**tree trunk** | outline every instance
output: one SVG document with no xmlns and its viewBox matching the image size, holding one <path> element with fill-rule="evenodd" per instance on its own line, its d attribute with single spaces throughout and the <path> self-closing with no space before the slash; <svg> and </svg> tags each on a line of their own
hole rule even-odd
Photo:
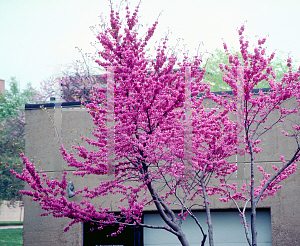
<svg viewBox="0 0 300 246">
<path fill-rule="evenodd" d="M 178 236 L 179 241 L 181 242 L 182 246 L 189 246 L 189 244 L 184 233 L 182 231 L 178 233 L 182 234 Z"/>
<path fill-rule="evenodd" d="M 252 242 L 252 246 L 257 246 L 257 239 L 256 222 L 256 204 L 254 196 L 254 187 L 255 183 L 254 178 L 254 159 L 252 146 L 249 143 L 250 148 L 251 158 L 251 226 Z"/>
<path fill-rule="evenodd" d="M 209 245 L 212 246 L 214 246 L 213 235 L 213 228 L 211 218 L 210 209 L 209 207 L 207 194 L 205 189 L 205 185 L 204 184 L 203 179 L 201 179 L 202 192 L 203 192 L 204 199 L 206 211 L 208 226 Z"/>
<path fill-rule="evenodd" d="M 257 246 L 257 239 L 256 222 L 256 205 L 251 203 L 251 225 L 252 241 L 252 246 Z"/>
</svg>

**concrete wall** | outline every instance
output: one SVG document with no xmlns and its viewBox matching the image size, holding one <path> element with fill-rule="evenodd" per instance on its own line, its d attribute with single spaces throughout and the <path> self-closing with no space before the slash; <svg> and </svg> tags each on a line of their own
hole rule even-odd
<svg viewBox="0 0 300 246">
<path fill-rule="evenodd" d="M 93 125 L 92 119 L 85 109 L 76 108 L 72 109 L 57 108 L 49 110 L 49 115 L 44 110 L 26 110 L 26 156 L 34 161 L 38 168 L 45 170 L 51 177 L 61 177 L 63 169 L 70 170 L 62 159 L 58 149 L 57 138 L 52 122 L 55 122 L 57 131 L 62 137 L 62 141 L 65 147 L 70 148 L 71 145 L 80 142 L 81 135 L 91 137 L 91 132 Z M 271 208 L 272 241 L 274 245 L 300 245 L 300 210 L 298 206 L 300 201 L 300 172 L 297 172 L 286 180 L 282 189 L 277 192 L 275 196 L 269 197 L 259 203 L 259 208 Z M 32 202 L 29 198 L 25 198 L 24 235 L 24 246 L 47 245 L 55 246 L 58 245 L 82 245 L 82 225 L 78 224 L 72 227 L 68 232 L 64 233 L 62 229 L 68 225 L 69 219 L 55 219 L 50 216 L 44 217 L 38 216 L 43 212 L 37 202 Z M 292 139 L 284 137 L 280 132 L 280 127 L 264 136 L 261 144 L 263 151 L 256 160 L 265 170 L 270 171 L 272 165 L 281 166 L 279 155 L 283 155 L 289 158 L 295 145 Z M 73 181 L 76 190 L 83 189 L 84 186 L 95 186 L 102 180 L 108 180 L 111 176 L 99 176 L 91 175 L 86 178 L 79 177 L 68 174 L 67 179 Z M 245 158 L 238 163 L 238 173 L 232 179 L 239 187 L 245 180 L 249 180 L 250 170 L 249 159 Z M 233 202 L 222 203 L 215 197 L 210 197 L 211 209 L 225 209 L 234 208 Z M 98 204 L 112 206 L 115 211 L 121 197 L 117 195 L 110 198 L 112 200 L 95 199 L 93 203 Z M 290 101 L 288 107 L 292 108 L 297 106 L 295 101 Z M 76 196 L 68 200 L 72 201 L 79 201 L 83 198 Z M 290 127 L 287 121 L 282 127 L 286 128 Z M 275 114 L 270 117 L 275 120 L 278 115 Z M 149 207 L 148 210 L 155 210 L 155 207 Z M 258 170 L 256 169 L 257 174 L 260 175 Z"/>
</svg>

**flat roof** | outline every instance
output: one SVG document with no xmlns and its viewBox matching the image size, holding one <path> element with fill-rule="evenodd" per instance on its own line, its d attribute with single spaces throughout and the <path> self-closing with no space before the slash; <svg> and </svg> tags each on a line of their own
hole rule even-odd
<svg viewBox="0 0 300 246">
<path fill-rule="evenodd" d="M 59 105 L 63 108 L 75 107 L 79 107 L 84 106 L 84 103 L 89 103 L 92 101 L 87 101 L 83 102 L 79 101 L 71 101 L 73 102 L 68 102 L 54 103 L 56 102 L 37 104 L 25 104 L 25 110 L 27 110 L 40 109 L 41 107 L 42 106 L 49 109 L 50 108 L 55 108 L 55 105 L 61 104 Z M 259 89 L 253 89 L 251 92 L 254 94 L 259 94 L 257 93 L 261 90 L 263 92 L 269 92 L 271 88 L 263 88 Z M 227 94 L 232 95 L 232 91 L 220 91 L 218 92 L 213 92 L 214 94 L 219 95 Z M 198 96 L 201 97 L 202 95 L 206 95 L 204 94 L 203 93 Z"/>
</svg>

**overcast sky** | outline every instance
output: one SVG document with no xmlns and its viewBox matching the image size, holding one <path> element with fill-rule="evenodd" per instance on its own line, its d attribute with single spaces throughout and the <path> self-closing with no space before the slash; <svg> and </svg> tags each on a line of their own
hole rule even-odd
<svg viewBox="0 0 300 246">
<path fill-rule="evenodd" d="M 99 16 L 102 12 L 107 17 L 110 13 L 109 1 L 103 0 L 0 0 L 0 28 L 1 32 L 0 45 L 0 79 L 8 80 L 12 76 L 16 76 L 23 89 L 27 82 L 32 82 L 33 86 L 38 87 L 40 81 L 54 74 L 54 65 L 68 65 L 80 57 L 75 47 L 79 47 L 85 52 L 94 52 L 95 48 L 89 44 L 97 39 L 88 27 L 101 23 Z M 143 0 L 140 6 L 139 16 L 141 16 L 140 23 L 152 25 L 160 14 L 158 28 L 152 40 L 159 40 L 169 29 L 171 32 L 169 45 L 173 46 L 178 38 L 185 38 L 181 43 L 186 45 L 191 54 L 195 54 L 199 43 L 203 42 L 205 46 L 201 46 L 200 51 L 212 51 L 216 48 L 222 48 L 222 38 L 226 41 L 228 46 L 238 49 L 238 35 L 236 31 L 246 20 L 245 33 L 250 38 L 250 44 L 256 42 L 256 36 L 263 37 L 268 37 L 266 42 L 267 50 L 269 54 L 275 50 L 285 52 L 286 56 L 290 51 L 294 58 L 300 59 L 299 41 L 300 37 L 299 16 L 300 4 L 299 0 L 220 0 Z M 129 6 L 134 7 L 139 1 L 131 0 Z M 153 48 L 154 42 L 151 42 L 149 47 Z M 121 1 L 113 1 L 114 5 Z"/>
</svg>

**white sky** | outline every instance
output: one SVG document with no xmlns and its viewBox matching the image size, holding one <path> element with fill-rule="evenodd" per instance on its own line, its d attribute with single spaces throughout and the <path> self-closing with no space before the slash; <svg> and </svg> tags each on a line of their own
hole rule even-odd
<svg viewBox="0 0 300 246">
<path fill-rule="evenodd" d="M 39 87 L 39 82 L 55 73 L 52 65 L 67 65 L 80 57 L 75 47 L 79 47 L 85 52 L 92 52 L 96 51 L 89 43 L 96 41 L 94 34 L 90 31 L 89 26 L 101 23 L 98 16 L 102 13 L 108 17 L 110 13 L 109 2 L 104 0 L 0 0 L 0 79 L 8 80 L 12 76 L 16 76 L 23 89 L 27 82 L 32 82 L 33 86 Z M 182 44 L 186 44 L 192 56 L 198 47 L 199 41 L 204 43 L 200 51 L 212 51 L 216 48 L 222 48 L 222 37 L 227 43 L 228 47 L 234 47 L 238 50 L 238 36 L 236 29 L 247 20 L 245 33 L 250 39 L 250 44 L 256 42 L 256 35 L 263 37 L 269 36 L 266 43 L 268 54 L 276 49 L 286 53 L 291 52 L 292 56 L 300 60 L 300 50 L 299 46 L 300 34 L 300 23 L 299 18 L 300 0 L 206 0 L 142 0 L 139 14 L 141 18 L 139 23 L 152 25 L 162 10 L 163 12 L 159 19 L 158 27 L 152 41 L 158 40 L 163 37 L 169 28 L 172 33 L 167 44 L 174 46 L 177 38 L 184 38 Z M 135 7 L 138 1 L 132 0 L 130 6 Z M 113 1 L 114 5 L 120 1 Z M 149 47 L 153 48 L 153 41 Z"/>
</svg>

